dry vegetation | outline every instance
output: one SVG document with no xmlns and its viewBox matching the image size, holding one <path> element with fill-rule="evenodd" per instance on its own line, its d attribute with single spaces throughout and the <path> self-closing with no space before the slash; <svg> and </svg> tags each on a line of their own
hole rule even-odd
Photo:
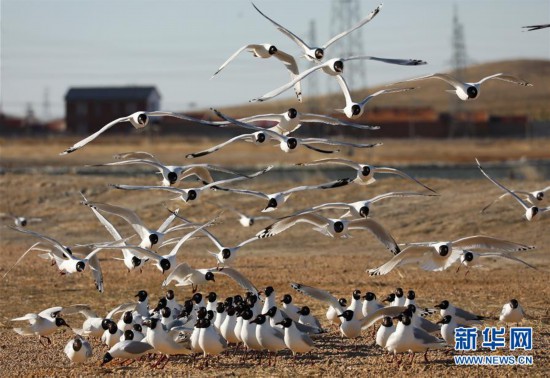
<svg viewBox="0 0 550 378">
<path fill-rule="evenodd" d="M 98 367 L 105 348 L 93 340 L 94 357 L 83 366 L 72 367 L 61 350 L 72 335 L 65 330 L 54 335 L 52 346 L 43 348 L 34 337 L 25 338 L 13 333 L 11 318 L 52 306 L 86 302 L 100 313 L 105 313 L 116 304 L 132 300 L 139 289 L 147 289 L 154 301 L 162 295 L 162 275 L 152 266 L 146 266 L 142 274 L 126 272 L 119 262 L 103 258 L 105 294 L 96 293 L 88 271 L 82 276 L 59 276 L 53 267 L 34 255 L 27 258 L 3 280 L 0 301 L 0 371 L 2 375 L 51 376 L 118 374 L 137 376 L 168 375 L 341 375 L 364 374 L 386 376 L 398 373 L 429 376 L 517 376 L 546 376 L 550 365 L 550 317 L 548 304 L 550 271 L 548 216 L 531 224 L 521 219 L 520 209 L 514 204 L 501 203 L 483 216 L 478 210 L 500 193 L 482 177 L 470 180 L 421 180 L 440 193 L 440 197 L 389 200 L 373 206 L 372 215 L 391 231 L 399 242 L 454 239 L 480 233 L 536 245 L 537 249 L 521 254 L 525 260 L 537 266 L 538 270 L 500 261 L 465 275 L 465 271 L 425 272 L 413 267 L 403 268 L 384 277 L 369 278 L 364 271 L 385 262 L 391 255 L 367 232 L 356 231 L 350 239 L 330 239 L 302 225 L 271 239 L 259 241 L 242 248 L 235 265 L 259 287 L 274 285 L 278 297 L 290 292 L 298 304 L 308 304 L 326 325 L 324 306 L 293 291 L 288 283 L 296 281 L 328 289 L 336 295 L 350 297 L 352 290 L 372 291 L 381 296 L 399 286 L 416 290 L 419 304 L 430 307 L 445 298 L 462 307 L 487 316 L 496 316 L 508 299 L 517 298 L 531 317 L 523 323 L 534 328 L 534 351 L 534 367 L 455 367 L 451 356 L 440 352 L 430 353 L 432 362 L 399 366 L 386 363 L 386 358 L 377 347 L 373 347 L 370 332 L 365 332 L 356 347 L 333 332 L 319 338 L 312 354 L 295 362 L 286 354 L 275 367 L 257 366 L 255 361 L 240 362 L 241 355 L 224 355 L 204 369 L 194 368 L 188 358 L 176 358 L 160 372 L 141 362 L 124 369 L 116 366 Z M 89 210 L 79 204 L 81 190 L 91 199 L 134 208 L 149 224 L 158 225 L 167 214 L 161 206 L 180 207 L 184 216 L 197 221 L 206 221 L 219 211 L 215 205 L 237 201 L 236 207 L 254 212 L 264 203 L 254 198 L 221 193 L 208 193 L 196 204 L 187 205 L 170 199 L 170 194 L 146 192 L 125 192 L 109 189 L 105 184 L 114 182 L 153 184 L 157 182 L 153 175 L 118 179 L 112 176 L 66 174 L 57 176 L 40 173 L 45 165 L 79 165 L 109 161 L 113 153 L 131 150 L 150 150 L 169 162 L 182 162 L 184 154 L 213 143 L 205 141 L 189 144 L 156 140 L 140 143 L 95 143 L 72 155 L 60 158 L 55 155 L 71 143 L 54 140 L 38 145 L 36 140 L 22 143 L 3 142 L 1 151 L 2 165 L 8 172 L 0 177 L 1 212 L 11 207 L 23 214 L 43 217 L 45 221 L 28 228 L 56 237 L 67 245 L 110 239 Z M 474 156 L 489 160 L 549 158 L 546 140 L 527 141 L 417 141 L 389 141 L 375 151 L 359 152 L 352 157 L 389 165 L 409 162 L 432 163 L 472 162 Z M 393 190 L 418 190 L 422 188 L 398 178 L 390 178 L 366 187 L 349 186 L 337 190 L 294 194 L 279 215 L 330 200 L 358 200 Z M 2 241 L 0 274 L 4 273 L 35 240 L 2 227 L 0 235 Z M 211 160 L 228 166 L 265 164 L 284 155 L 278 151 L 270 156 L 251 155 L 253 146 L 243 144 L 222 154 L 212 155 Z M 249 230 L 236 225 L 230 214 L 226 213 L 212 231 L 224 242 L 235 244 L 257 232 L 261 225 Z M 196 267 L 208 267 L 214 263 L 205 251 L 212 246 L 206 239 L 189 241 L 178 259 Z M 215 289 L 222 298 L 241 290 L 232 282 L 222 277 L 214 284 L 201 288 L 204 293 Z M 267 191 L 277 191 L 297 184 L 289 181 L 271 182 L 266 179 L 239 185 Z M 550 182 L 536 178 L 523 181 L 504 180 L 511 187 L 532 189 L 547 186 Z M 304 155 L 284 156 L 284 163 L 320 158 L 308 152 Z M 38 166 L 34 174 L 13 174 L 11 168 Z M 68 324 L 77 326 L 84 319 L 80 316 L 67 317 Z M 190 289 L 176 289 L 179 299 L 190 296 Z M 112 218 L 125 234 L 131 232 L 126 225 Z M 320 182 L 325 179 L 320 175 L 307 182 Z"/>
<path fill-rule="evenodd" d="M 0 139 L 0 154 L 3 167 L 9 170 L 28 167 L 71 167 L 80 168 L 88 164 L 98 164 L 112 161 L 112 154 L 130 151 L 148 151 L 167 164 L 189 164 L 199 162 L 213 163 L 233 167 L 242 166 L 247 167 L 260 166 L 268 164 L 285 165 L 331 157 L 303 148 L 289 154 L 282 153 L 278 147 L 258 146 L 243 142 L 234 143 L 216 153 L 194 160 L 184 158 L 186 154 L 208 148 L 223 141 L 219 139 L 195 139 L 173 136 L 169 138 L 146 137 L 132 129 L 131 135 L 116 137 L 102 137 L 82 149 L 67 156 L 57 155 L 75 142 L 75 137 L 19 140 L 15 143 L 10 139 Z M 505 139 L 440 139 L 436 140 L 416 139 L 379 139 L 374 137 L 366 142 L 383 142 L 382 146 L 365 149 L 344 150 L 339 156 L 380 165 L 437 164 L 472 163 L 475 155 L 482 161 L 535 160 L 550 158 L 549 140 L 540 138 L 527 140 Z"/>
<path fill-rule="evenodd" d="M 468 67 L 464 73 L 465 81 L 475 82 L 486 76 L 500 72 L 514 75 L 534 84 L 528 88 L 513 85 L 496 80 L 491 80 L 483 84 L 482 94 L 479 99 L 468 104 L 468 109 L 472 111 L 485 110 L 494 115 L 528 115 L 532 119 L 549 120 L 550 112 L 548 105 L 550 101 L 550 60 L 514 60 L 486 63 Z M 442 81 L 436 80 L 426 80 L 408 83 L 418 88 L 413 92 L 399 93 L 379 99 L 368 106 L 377 107 L 430 107 L 439 112 L 447 112 L 455 96 L 443 92 L 451 87 Z M 274 100 L 257 104 L 228 107 L 222 109 L 229 114 L 244 115 L 270 113 L 278 113 L 282 110 L 292 106 L 302 111 L 307 110 L 308 104 L 325 104 L 329 108 L 341 108 L 345 101 L 340 93 L 334 93 L 328 96 L 308 97 L 302 105 L 297 105 L 295 99 Z M 358 91 L 353 94 L 353 98 L 361 99 L 377 91 L 388 87 L 381 86 Z M 418 76 L 411 73 L 410 78 Z"/>
</svg>

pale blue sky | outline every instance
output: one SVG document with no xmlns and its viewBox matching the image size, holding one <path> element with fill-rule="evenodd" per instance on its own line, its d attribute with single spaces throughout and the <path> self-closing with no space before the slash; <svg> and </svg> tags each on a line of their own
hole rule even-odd
<svg viewBox="0 0 550 378">
<path fill-rule="evenodd" d="M 1 53 L 0 86 L 2 111 L 12 114 L 23 114 L 27 104 L 31 102 L 38 117 L 43 115 L 42 104 L 46 87 L 49 92 L 51 116 L 64 116 L 63 97 L 70 86 L 136 85 L 156 85 L 162 96 L 162 108 L 166 110 L 185 110 L 194 102 L 199 108 L 243 103 L 289 81 L 286 72 L 275 59 L 261 60 L 244 53 L 214 79 L 210 80 L 212 74 L 237 48 L 250 43 L 271 43 L 295 56 L 299 54 L 298 47 L 255 11 L 248 0 L 183 1 L 107 0 L 1 0 Z M 386 0 L 380 14 L 360 30 L 363 36 L 365 54 L 383 57 L 424 59 L 430 64 L 420 67 L 391 66 L 375 62 L 367 63 L 367 81 L 369 85 L 386 83 L 413 76 L 446 70 L 450 68 L 453 5 L 457 5 L 460 19 L 464 27 L 467 52 L 474 63 L 505 59 L 524 58 L 550 59 L 550 29 L 522 33 L 521 25 L 550 23 L 550 0 L 480 0 L 462 1 L 440 0 Z M 278 1 L 256 0 L 255 4 L 265 13 L 308 41 L 309 20 L 316 18 L 318 43 L 330 38 L 331 0 L 284 0 Z M 366 15 L 378 5 L 379 1 L 362 0 L 362 14 Z M 324 92 L 329 86 L 324 82 L 318 86 Z M 351 82 L 354 73 L 346 71 L 345 75 Z M 301 68 L 307 67 L 305 60 L 299 59 Z M 282 96 L 293 96 L 291 91 Z"/>
</svg>

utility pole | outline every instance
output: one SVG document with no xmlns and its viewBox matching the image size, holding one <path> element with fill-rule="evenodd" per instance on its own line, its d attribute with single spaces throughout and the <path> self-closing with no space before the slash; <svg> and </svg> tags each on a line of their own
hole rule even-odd
<svg viewBox="0 0 550 378">
<path fill-rule="evenodd" d="M 35 115 L 34 110 L 31 103 L 27 103 L 26 108 L 24 121 L 25 133 L 27 136 L 30 135 L 34 125 L 35 125 L 37 121 Z"/>
<path fill-rule="evenodd" d="M 49 87 L 45 87 L 44 91 L 42 107 L 43 107 L 43 120 L 47 122 L 48 121 L 50 120 L 50 106 L 49 91 Z"/>
</svg>

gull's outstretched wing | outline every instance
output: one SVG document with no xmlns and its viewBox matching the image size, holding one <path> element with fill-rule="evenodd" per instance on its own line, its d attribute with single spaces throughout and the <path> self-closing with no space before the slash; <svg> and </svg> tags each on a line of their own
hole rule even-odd
<svg viewBox="0 0 550 378">
<path fill-rule="evenodd" d="M 246 49 L 251 48 L 253 48 L 258 46 L 260 45 L 246 45 L 240 48 L 225 61 L 212 76 L 211 79 L 216 75 L 224 68 L 233 60 L 243 51 Z"/>
<path fill-rule="evenodd" d="M 348 227 L 350 230 L 355 229 L 365 229 L 369 231 L 388 249 L 395 255 L 400 253 L 400 249 L 393 237 L 380 223 L 371 218 L 364 218 L 362 219 L 357 219 L 351 221 Z"/>
<path fill-rule="evenodd" d="M 237 270 L 233 268 L 229 267 L 225 267 L 220 270 L 213 270 L 214 273 L 218 274 L 222 274 L 227 276 L 231 278 L 247 291 L 258 295 L 258 291 L 254 284 L 241 273 Z"/>
<path fill-rule="evenodd" d="M 360 21 L 350 29 L 343 32 L 333 37 L 322 46 L 324 50 L 325 49 L 332 44 L 338 40 L 364 25 L 373 19 L 380 11 L 382 7 L 382 3 L 380 5 L 368 14 L 365 18 Z"/>
<path fill-rule="evenodd" d="M 478 166 L 478 167 L 484 176 L 490 181 L 502 190 L 509 193 L 511 195 L 516 199 L 525 210 L 528 210 L 530 207 L 515 193 L 509 189 L 487 174 L 483 169 L 477 158 L 476 157 L 476 162 Z"/>
<path fill-rule="evenodd" d="M 485 77 L 478 82 L 480 84 L 487 80 L 491 79 L 495 79 L 504 81 L 524 86 L 533 86 L 532 84 L 526 81 L 521 79 L 514 76 L 501 73 L 496 74 Z"/>
<path fill-rule="evenodd" d="M 292 87 L 299 82 L 312 73 L 324 67 L 325 65 L 321 64 L 310 68 L 304 71 L 299 75 L 294 77 L 291 81 L 269 92 L 258 98 L 250 100 L 250 102 L 262 102 L 277 96 Z"/>
<path fill-rule="evenodd" d="M 419 181 L 406 173 L 396 169 L 388 167 L 374 167 L 374 172 L 382 173 L 395 174 L 415 182 L 430 191 L 434 193 L 437 193 L 432 189 L 423 184 Z"/>
<path fill-rule="evenodd" d="M 432 247 L 419 245 L 414 245 L 406 248 L 396 255 L 391 259 L 384 264 L 377 268 L 368 270 L 367 271 L 370 276 L 376 276 L 388 274 L 390 272 L 395 268 L 399 266 L 423 262 L 425 255 L 431 253 Z"/>
<path fill-rule="evenodd" d="M 408 87 L 406 88 L 400 88 L 386 89 L 378 91 L 364 98 L 359 104 L 361 107 L 363 106 L 369 101 L 373 98 L 379 95 L 396 93 L 410 91 L 416 89 L 415 87 Z"/>
<path fill-rule="evenodd" d="M 341 179 L 333 181 L 326 183 L 316 185 L 302 186 L 295 187 L 281 192 L 283 194 L 290 194 L 295 192 L 307 190 L 326 189 L 330 189 L 345 186 L 352 182 L 352 180 L 348 178 L 344 178 L 346 179 Z"/>
<path fill-rule="evenodd" d="M 163 280 L 162 286 L 166 286 L 171 283 L 170 282 L 174 280 L 180 282 L 182 281 L 195 270 L 186 263 L 185 262 L 180 264 L 168 275 L 164 281 Z"/>
<path fill-rule="evenodd" d="M 10 228 L 20 232 L 28 234 L 43 240 L 47 242 L 60 252 L 67 258 L 71 258 L 71 256 L 63 245 L 58 241 L 48 236 L 32 231 L 21 228 L 20 227 L 8 226 Z"/>
<path fill-rule="evenodd" d="M 131 225 L 141 238 L 147 237 L 149 233 L 148 229 L 144 226 L 141 220 L 135 212 L 129 209 L 121 207 L 108 204 L 100 203 L 96 202 L 82 201 L 81 204 L 88 206 L 92 208 L 100 211 L 104 211 L 111 214 L 116 215 L 122 218 Z"/>
<path fill-rule="evenodd" d="M 200 151 L 195 153 L 191 153 L 186 155 L 186 158 L 194 158 L 204 156 L 212 153 L 217 151 L 226 146 L 236 141 L 241 140 L 253 139 L 253 134 L 244 134 L 233 137 L 224 142 L 214 146 L 208 149 Z"/>
<path fill-rule="evenodd" d="M 357 163 L 350 160 L 343 159 L 339 158 L 324 158 L 326 159 L 321 159 L 310 162 L 304 163 L 298 163 L 295 165 L 307 166 L 324 164 L 328 164 L 330 163 L 335 164 L 339 164 L 348 166 L 356 170 L 361 170 L 361 166 Z"/>
<path fill-rule="evenodd" d="M 523 244 L 513 242 L 493 237 L 482 235 L 476 235 L 459 239 L 452 242 L 454 248 L 467 249 L 485 249 L 505 251 L 506 252 L 523 251 L 536 248 L 535 247 Z"/>
<path fill-rule="evenodd" d="M 387 58 L 383 58 L 371 56 L 353 56 L 346 58 L 341 58 L 342 61 L 357 60 L 371 60 L 378 61 L 390 64 L 402 65 L 413 66 L 420 65 L 424 65 L 428 63 L 422 60 L 416 59 L 403 59 Z"/>
<path fill-rule="evenodd" d="M 386 316 L 392 317 L 397 316 L 409 308 L 405 306 L 387 306 L 389 307 L 384 307 L 377 310 L 372 313 L 361 319 L 361 325 L 363 330 L 370 327 L 377 321 L 381 319 Z"/>
<path fill-rule="evenodd" d="M 460 87 L 465 84 L 455 78 L 447 74 L 437 73 L 433 74 L 431 74 L 406 80 L 389 84 L 390 85 L 398 84 L 413 81 L 428 79 L 434 78 L 442 80 L 446 82 L 456 88 Z"/>
<path fill-rule="evenodd" d="M 291 283 L 291 287 L 297 291 L 303 294 L 328 304 L 335 308 L 339 314 L 344 311 L 343 307 L 340 304 L 337 298 L 330 294 L 328 291 L 309 286 L 297 283 Z"/>
<path fill-rule="evenodd" d="M 350 127 L 367 130 L 377 130 L 381 127 L 377 126 L 373 126 L 365 125 L 349 122 L 332 117 L 324 115 L 307 113 L 302 113 L 300 118 L 301 122 L 313 122 Z M 340 76 L 336 76 L 339 78 Z"/>
<path fill-rule="evenodd" d="M 270 18 L 262 12 L 252 3 L 253 7 L 265 18 L 275 25 L 277 29 L 291 39 L 305 52 L 311 48 L 304 42 L 304 41 L 284 27 L 276 22 L 272 19 Z"/>
<path fill-rule="evenodd" d="M 300 214 L 283 218 L 268 226 L 256 234 L 256 238 L 265 238 L 274 236 L 284 231 L 298 223 L 303 222 L 312 224 L 320 228 L 327 226 L 328 219 L 318 214 L 310 213 L 304 213 Z"/>
<path fill-rule="evenodd" d="M 290 73 L 291 80 L 295 78 L 295 77 L 299 75 L 299 71 L 298 66 L 294 57 L 278 49 L 274 56 L 282 62 Z M 294 86 L 295 93 L 299 102 L 302 102 L 302 97 L 301 82 L 297 82 Z"/>
<path fill-rule="evenodd" d="M 95 139 L 104 132 L 112 127 L 118 123 L 128 121 L 130 117 L 121 117 L 111 122 L 104 126 L 99 130 L 70 147 L 59 155 L 65 155 L 75 151 L 83 147 L 87 144 Z"/>
</svg>

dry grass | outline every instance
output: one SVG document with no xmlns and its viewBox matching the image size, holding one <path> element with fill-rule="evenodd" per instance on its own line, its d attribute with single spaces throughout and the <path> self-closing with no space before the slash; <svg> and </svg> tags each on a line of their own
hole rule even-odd
<svg viewBox="0 0 550 378">
<path fill-rule="evenodd" d="M 148 151 L 167 164 L 213 163 L 228 166 L 260 166 L 268 164 L 291 164 L 334 156 L 381 165 L 474 163 L 474 157 L 478 157 L 481 161 L 497 161 L 527 159 L 550 159 L 549 140 L 544 138 L 522 140 L 514 139 L 382 139 L 372 138 L 365 142 L 383 142 L 382 146 L 364 149 L 344 150 L 339 154 L 325 155 L 303 148 L 288 154 L 283 153 L 278 147 L 258 146 L 244 142 L 236 142 L 215 153 L 199 159 L 185 159 L 186 154 L 206 149 L 223 141 L 219 139 L 192 139 L 183 137 L 157 138 L 146 138 L 138 132 L 132 132 L 130 136 L 118 137 L 101 137 L 81 150 L 65 156 L 57 155 L 74 143 L 79 137 L 53 138 L 47 140 L 37 139 L 27 139 L 15 141 L 10 139 L 0 140 L 0 156 L 4 168 L 59 166 L 81 167 L 87 164 L 95 164 L 113 161 L 112 154 L 130 151 Z"/>
<path fill-rule="evenodd" d="M 467 109 L 471 111 L 485 111 L 493 115 L 528 115 L 531 119 L 548 120 L 550 116 L 548 105 L 550 101 L 550 60 L 513 60 L 486 63 L 468 67 L 464 72 L 465 81 L 476 82 L 482 78 L 499 72 L 511 74 L 533 83 L 533 87 L 526 88 L 495 80 L 491 80 L 483 84 L 482 93 L 479 99 L 468 103 Z M 412 92 L 398 93 L 373 101 L 372 105 L 368 105 L 366 113 L 370 107 L 429 107 L 434 109 L 438 112 L 448 112 L 456 97 L 443 91 L 452 87 L 442 81 L 436 80 L 424 80 L 403 84 L 399 84 L 394 87 L 411 85 L 418 88 Z M 323 109 L 343 108 L 344 99 L 340 91 L 326 96 L 311 97 L 305 92 L 303 104 L 299 104 L 293 98 L 281 100 L 276 99 L 265 102 L 227 107 L 222 110 L 228 114 L 247 116 L 251 114 L 280 113 L 282 109 L 294 107 L 301 111 L 305 111 L 313 104 Z M 382 89 L 388 89 L 386 85 L 357 91 L 352 94 L 354 99 L 361 99 Z M 409 78 L 418 77 L 412 73 Z"/>
<path fill-rule="evenodd" d="M 453 239 L 480 233 L 538 246 L 535 250 L 521 254 L 525 260 L 539 268 L 535 271 L 513 263 L 498 262 L 465 275 L 464 271 L 426 272 L 411 267 L 377 278 L 369 278 L 364 271 L 387 260 L 391 256 L 367 231 L 354 231 L 351 239 L 332 239 L 315 232 L 304 224 L 276 237 L 252 243 L 241 250 L 235 266 L 259 287 L 274 285 L 278 297 L 291 292 L 297 303 L 309 305 L 326 325 L 323 305 L 292 291 L 288 282 L 300 282 L 328 289 L 335 295 L 350 297 L 352 290 L 372 291 L 381 296 L 399 286 L 416 290 L 419 304 L 430 306 L 445 298 L 460 306 L 484 315 L 495 316 L 509 299 L 517 298 L 532 318 L 523 323 L 534 328 L 534 351 L 534 365 L 529 367 L 455 367 L 451 356 L 438 352 L 430 353 L 432 362 L 401 366 L 385 363 L 386 358 L 373 343 L 367 331 L 355 346 L 333 333 L 320 337 L 311 356 L 294 361 L 286 353 L 275 368 L 263 366 L 260 371 L 254 361 L 240 362 L 240 356 L 223 356 L 205 369 L 194 368 L 187 358 L 176 359 L 160 372 L 143 363 L 137 363 L 128 368 L 98 366 L 105 349 L 94 340 L 94 357 L 83 366 L 72 367 L 61 350 L 71 336 L 67 331 L 55 333 L 52 347 L 42 348 L 35 338 L 23 338 L 13 332 L 11 318 L 52 306 L 86 302 L 102 314 L 118 303 L 133 300 L 137 290 L 146 289 L 154 301 L 162 295 L 162 276 L 153 266 L 147 266 L 142 273 L 127 273 L 118 261 L 104 260 L 105 294 L 96 293 L 88 271 L 82 276 L 59 276 L 49 264 L 35 256 L 30 256 L 2 281 L 3 294 L 0 298 L 0 370 L 3 375 L 61 376 L 119 374 L 138 376 L 167 375 L 245 375 L 377 375 L 470 376 L 547 375 L 550 364 L 550 318 L 548 307 L 550 273 L 548 217 L 533 223 L 523 222 L 518 206 L 502 202 L 483 216 L 478 210 L 500 193 L 487 180 L 425 180 L 426 184 L 438 191 L 441 197 L 390 200 L 373 206 L 372 215 L 390 230 L 398 242 Z M 92 200 L 117 204 L 135 209 L 149 224 L 158 225 L 167 214 L 161 207 L 162 203 L 181 208 L 181 213 L 192 220 L 205 221 L 218 212 L 214 203 L 238 202 L 238 207 L 255 213 L 264 203 L 254 198 L 221 193 L 207 193 L 198 204 L 187 205 L 169 200 L 171 195 L 149 192 L 127 193 L 106 188 L 112 177 L 68 174 L 63 176 L 16 174 L 0 175 L 2 211 L 10 204 L 24 214 L 43 217 L 45 221 L 29 228 L 58 238 L 67 245 L 109 239 L 107 234 L 88 209 L 78 204 L 81 190 Z M 386 164 L 397 162 L 473 161 L 473 156 L 494 160 L 522 157 L 549 157 L 542 141 L 390 141 L 383 147 L 361 157 Z M 171 160 L 207 143 L 170 145 L 166 141 L 137 145 L 94 144 L 70 156 L 58 159 L 55 154 L 69 144 L 53 141 L 37 149 L 35 144 L 17 145 L 6 143 L 2 146 L 3 166 L 78 164 L 110 160 L 112 153 L 135 149 L 149 150 Z M 366 187 L 350 186 L 336 190 L 298 193 L 276 215 L 285 215 L 295 210 L 331 200 L 357 200 L 394 190 L 418 190 L 417 185 L 392 177 Z M 35 240 L 2 227 L 0 234 L 2 244 L 0 274 L 6 271 Z M 205 250 L 212 247 L 206 239 L 189 241 L 178 259 L 196 267 L 208 267 L 215 263 Z M 213 232 L 225 243 L 236 244 L 255 233 L 263 224 L 249 230 L 235 225 L 229 213 L 224 213 L 223 223 L 213 227 Z M 262 164 L 272 160 L 262 156 L 250 161 L 247 146 L 211 159 L 228 166 Z M 204 293 L 214 289 L 224 298 L 241 290 L 226 278 L 219 278 L 215 284 L 200 288 Z M 274 191 L 292 186 L 293 182 L 264 182 L 242 184 L 256 189 Z M 504 180 L 513 188 L 535 188 L 547 186 L 549 182 Z M 156 178 L 123 178 L 126 183 L 155 184 Z M 190 289 L 177 289 L 177 296 L 181 299 L 190 296 Z M 84 318 L 71 315 L 67 323 L 77 326 Z M 124 234 L 131 232 L 127 226 L 113 218 Z M 319 156 L 292 156 L 292 162 Z"/>
</svg>

